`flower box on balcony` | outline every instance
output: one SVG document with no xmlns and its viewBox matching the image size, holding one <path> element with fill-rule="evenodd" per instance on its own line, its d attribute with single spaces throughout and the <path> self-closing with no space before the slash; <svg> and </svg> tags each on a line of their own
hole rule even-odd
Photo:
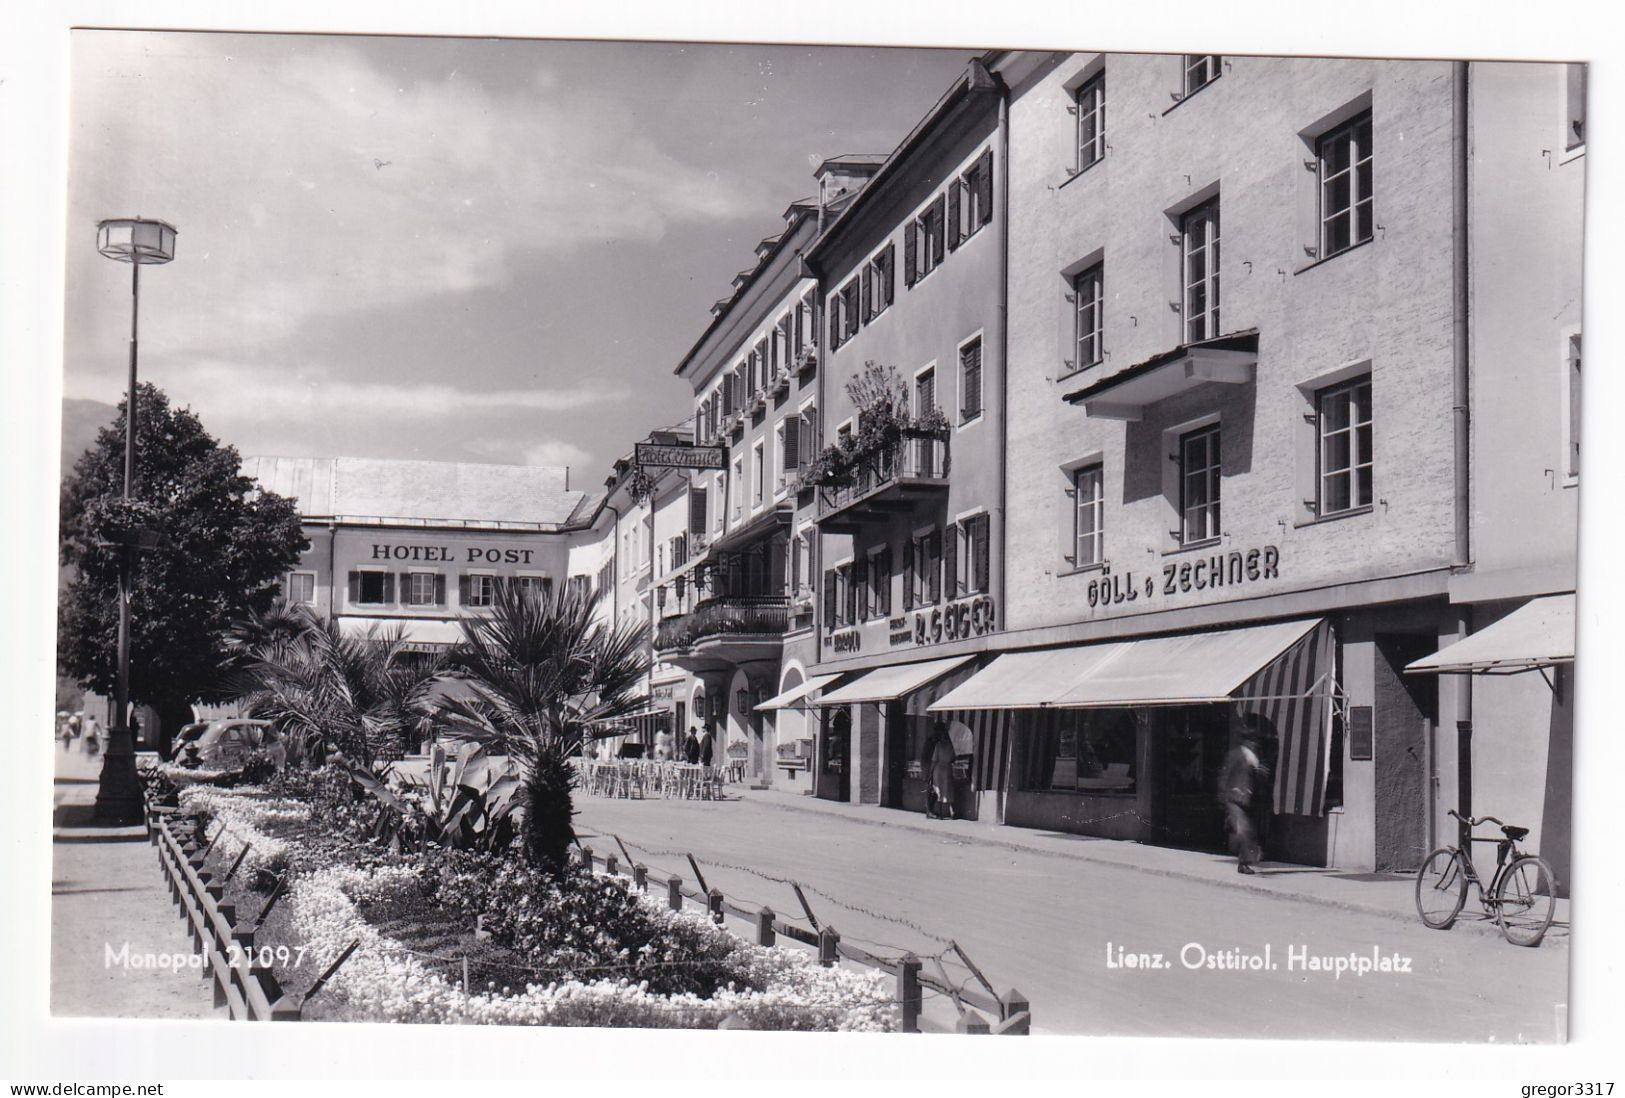
<svg viewBox="0 0 1625 1098">
<path fill-rule="evenodd" d="M 769 387 L 769 395 L 776 398 L 787 393 L 789 386 L 789 373 L 781 369 L 771 381 Z"/>
<path fill-rule="evenodd" d="M 767 399 L 764 390 L 757 390 L 753 396 L 747 410 L 750 415 L 757 415 L 765 412 L 767 405 Z"/>
<path fill-rule="evenodd" d="M 816 368 L 818 360 L 818 348 L 814 346 L 809 346 L 802 349 L 796 360 L 796 367 L 797 373 L 803 375 Z"/>
</svg>

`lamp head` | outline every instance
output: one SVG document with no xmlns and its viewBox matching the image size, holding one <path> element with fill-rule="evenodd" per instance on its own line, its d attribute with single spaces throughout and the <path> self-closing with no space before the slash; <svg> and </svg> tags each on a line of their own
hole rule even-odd
<svg viewBox="0 0 1625 1098">
<path fill-rule="evenodd" d="M 98 222 L 97 249 L 103 256 L 120 261 L 150 265 L 166 263 L 173 260 L 177 230 L 165 221 L 137 218 L 112 218 Z"/>
</svg>

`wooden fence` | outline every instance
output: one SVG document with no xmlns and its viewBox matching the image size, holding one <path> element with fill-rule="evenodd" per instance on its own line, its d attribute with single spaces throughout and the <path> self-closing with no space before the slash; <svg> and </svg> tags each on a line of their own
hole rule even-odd
<svg viewBox="0 0 1625 1098">
<path fill-rule="evenodd" d="M 808 925 L 793 923 L 770 908 L 749 908 L 727 900 L 721 891 L 707 886 L 697 864 L 689 858 L 697 886 L 691 886 L 675 874 L 652 879 L 648 866 L 633 862 L 626 868 L 614 854 L 599 855 L 585 845 L 579 847 L 583 864 L 597 872 L 629 880 L 633 887 L 643 891 L 664 888 L 669 909 L 683 911 L 685 900 L 692 900 L 707 912 L 716 926 L 725 927 L 725 916 L 733 916 L 752 926 L 754 943 L 766 947 L 775 947 L 779 935 L 817 949 L 820 964 L 833 967 L 841 958 L 892 974 L 896 981 L 895 999 L 900 1011 L 902 1032 L 922 1033 L 921 1012 L 925 990 L 948 996 L 957 1011 L 956 1033 L 1027 1035 L 1031 1030 L 1031 1008 L 1025 997 L 1013 988 L 1001 995 L 956 944 L 951 946 L 980 987 L 956 986 L 938 962 L 936 973 L 926 972 L 921 958 L 909 953 L 897 958 L 882 957 L 843 940 L 834 927 L 817 921 L 800 888 L 793 885 Z"/>
</svg>

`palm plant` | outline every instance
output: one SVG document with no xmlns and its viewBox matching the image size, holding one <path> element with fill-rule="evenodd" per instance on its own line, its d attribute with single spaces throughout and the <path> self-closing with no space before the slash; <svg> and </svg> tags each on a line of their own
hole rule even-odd
<svg viewBox="0 0 1625 1098">
<path fill-rule="evenodd" d="M 442 698 L 436 715 L 449 734 L 474 741 L 513 758 L 521 771 L 525 793 L 524 848 L 527 861 L 555 873 L 563 872 L 574 837 L 572 792 L 576 776 L 570 761 L 597 724 L 630 714 L 644 703 L 639 687 L 647 670 L 646 628 L 634 622 L 612 628 L 596 620 L 596 599 L 565 585 L 546 595 L 505 584 L 498 586 L 490 614 L 461 618 L 464 639 L 451 656 L 465 680 L 463 693 Z"/>
<path fill-rule="evenodd" d="M 293 759 L 309 759 L 335 749 L 368 767 L 382 753 L 392 753 L 415 745 L 431 727 L 435 686 L 448 676 L 445 657 L 421 658 L 407 651 L 403 629 L 371 627 L 362 635 L 344 633 L 337 621 L 303 606 L 278 603 L 262 618 L 238 626 L 230 643 L 234 676 L 249 714 L 271 720 Z"/>
</svg>

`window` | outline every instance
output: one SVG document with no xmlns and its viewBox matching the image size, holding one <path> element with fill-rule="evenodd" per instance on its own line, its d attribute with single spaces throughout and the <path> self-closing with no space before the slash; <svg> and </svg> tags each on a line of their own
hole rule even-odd
<svg viewBox="0 0 1625 1098">
<path fill-rule="evenodd" d="M 1104 74 L 1100 74 L 1082 85 L 1075 94 L 1075 111 L 1077 119 L 1077 152 L 1076 171 L 1081 172 L 1101 160 L 1105 153 L 1105 131 Z"/>
<path fill-rule="evenodd" d="M 800 413 L 800 425 L 797 431 L 797 447 L 798 469 L 810 464 L 816 456 L 819 438 L 818 429 L 817 410 L 815 406 L 808 406 Z"/>
<path fill-rule="evenodd" d="M 1215 200 L 1204 204 L 1184 215 L 1181 223 L 1184 281 L 1183 311 L 1185 327 L 1185 341 L 1190 344 L 1219 335 L 1219 203 Z"/>
<path fill-rule="evenodd" d="M 830 319 L 830 346 L 833 351 L 857 333 L 860 323 L 861 277 L 855 277 L 831 297 L 829 313 Z"/>
<path fill-rule="evenodd" d="M 1037 710 L 1034 743 L 1026 784 L 1028 789 L 1089 793 L 1099 795 L 1129 795 L 1136 792 L 1138 741 L 1134 711 L 1127 709 Z"/>
<path fill-rule="evenodd" d="M 912 538 L 905 550 L 903 586 L 906 610 L 935 603 L 941 599 L 943 543 L 942 531 L 936 530 Z"/>
<path fill-rule="evenodd" d="M 1220 495 L 1221 475 L 1219 426 L 1215 424 L 1184 434 L 1180 440 L 1180 503 L 1181 525 L 1178 538 L 1185 545 L 1197 544 L 1218 538 L 1220 531 Z"/>
<path fill-rule="evenodd" d="M 737 520 L 743 510 L 743 502 L 744 488 L 743 484 L 744 476 L 743 462 L 742 458 L 735 458 L 733 462 L 731 485 L 731 508 L 733 518 Z"/>
<path fill-rule="evenodd" d="M 496 576 L 488 574 L 472 574 L 463 577 L 463 588 L 461 602 L 468 607 L 488 607 L 494 604 L 496 585 Z"/>
<path fill-rule="evenodd" d="M 289 603 L 314 605 L 316 601 L 314 573 L 304 572 L 292 572 L 286 578 L 285 598 Z"/>
<path fill-rule="evenodd" d="M 1099 364 L 1103 359 L 1103 264 L 1097 264 L 1075 276 L 1073 283 L 1075 354 L 1072 365 L 1075 370 Z"/>
<path fill-rule="evenodd" d="M 1372 506 L 1372 418 L 1370 377 L 1364 378 L 1324 390 L 1317 395 L 1319 474 L 1317 513 L 1322 516 Z"/>
<path fill-rule="evenodd" d="M 946 196 L 940 196 L 905 227 L 905 285 L 912 286 L 941 264 L 945 253 Z"/>
<path fill-rule="evenodd" d="M 951 525 L 945 534 L 943 567 L 948 599 L 986 593 L 989 588 L 989 542 L 990 516 L 981 513 Z"/>
<path fill-rule="evenodd" d="M 1581 336 L 1577 333 L 1569 338 L 1567 373 L 1568 400 L 1567 405 L 1568 440 L 1567 445 L 1568 475 L 1572 477 L 1578 476 L 1580 469 L 1581 405 Z"/>
<path fill-rule="evenodd" d="M 809 293 L 800 300 L 793 318 L 793 337 L 795 352 L 798 360 L 805 348 L 816 346 L 818 341 L 814 297 Z"/>
<path fill-rule="evenodd" d="M 1100 464 L 1077 469 L 1073 474 L 1074 547 L 1073 564 L 1079 568 L 1101 564 L 1104 560 L 1103 545 L 1104 517 L 1103 468 Z"/>
<path fill-rule="evenodd" d="M 865 322 L 882 313 L 892 303 L 894 296 L 894 246 L 889 244 L 872 259 L 864 270 L 862 283 L 863 317 Z"/>
<path fill-rule="evenodd" d="M 412 572 L 405 577 L 405 603 L 411 606 L 438 606 L 444 601 L 444 577 L 434 573 Z"/>
<path fill-rule="evenodd" d="M 753 502 L 758 505 L 762 503 L 765 497 L 766 482 L 768 477 L 765 448 L 763 441 L 758 441 L 753 448 L 754 489 Z"/>
<path fill-rule="evenodd" d="M 382 571 L 363 571 L 349 573 L 350 602 L 356 604 L 373 605 L 394 603 L 394 574 Z"/>
<path fill-rule="evenodd" d="M 593 580 L 591 576 L 584 574 L 567 577 L 567 591 L 572 597 L 585 600 L 591 595 Z M 608 589 L 613 560 L 605 564 L 598 577 L 598 591 L 601 593 Z M 468 577 L 464 577 L 464 584 L 466 588 Z"/>
<path fill-rule="evenodd" d="M 1322 137 L 1317 144 L 1320 235 L 1318 257 L 1324 259 L 1372 239 L 1373 217 L 1372 118 L 1367 112 Z"/>
<path fill-rule="evenodd" d="M 1222 74 L 1220 55 L 1184 55 L 1184 76 L 1182 97 L 1187 97 L 1216 80 Z"/>
<path fill-rule="evenodd" d="M 513 581 L 521 594 L 545 600 L 551 597 L 552 581 L 549 577 L 522 575 L 516 577 Z"/>
<path fill-rule="evenodd" d="M 1565 150 L 1572 150 L 1584 144 L 1586 139 L 1586 103 L 1588 66 L 1584 63 L 1571 63 L 1566 66 L 1566 90 L 1567 120 L 1565 132 Z"/>
<path fill-rule="evenodd" d="M 946 243 L 951 251 L 990 221 L 992 216 L 992 150 L 986 150 L 966 172 L 950 183 L 946 196 Z"/>
<path fill-rule="evenodd" d="M 961 423 L 966 423 L 980 416 L 983 408 L 982 359 L 982 339 L 977 337 L 963 345 L 959 350 L 960 368 Z"/>
<path fill-rule="evenodd" d="M 781 450 L 780 471 L 778 481 L 781 488 L 787 485 L 795 476 L 801 464 L 800 453 L 801 418 L 793 415 L 784 417 L 778 428 L 778 433 Z"/>
</svg>

